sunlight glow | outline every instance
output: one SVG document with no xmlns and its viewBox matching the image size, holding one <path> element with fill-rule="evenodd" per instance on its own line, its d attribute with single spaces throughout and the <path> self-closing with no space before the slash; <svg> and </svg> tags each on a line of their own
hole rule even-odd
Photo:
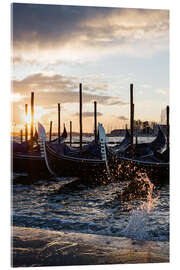
<svg viewBox="0 0 180 270">
<path fill-rule="evenodd" d="M 18 102 L 22 100 L 25 96 L 24 96 L 19 93 L 11 93 L 11 101 L 14 102 Z"/>
<path fill-rule="evenodd" d="M 46 113 L 43 108 L 44 107 L 38 106 L 34 106 L 34 125 L 35 125 L 42 120 L 43 115 L 46 114 Z M 28 124 L 28 128 L 30 128 L 31 124 L 31 110 L 32 109 L 28 108 L 27 118 L 24 112 L 23 119 L 23 121 Z"/>
</svg>

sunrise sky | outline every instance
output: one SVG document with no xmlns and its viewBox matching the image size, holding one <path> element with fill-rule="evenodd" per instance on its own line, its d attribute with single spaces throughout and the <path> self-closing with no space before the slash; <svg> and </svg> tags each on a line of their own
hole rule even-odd
<svg viewBox="0 0 180 270">
<path fill-rule="evenodd" d="M 57 103 L 61 103 L 61 110 L 62 126 L 64 122 L 68 129 L 70 119 L 73 123 L 73 131 L 78 131 L 79 127 L 78 113 L 79 107 L 78 103 L 79 97 L 79 83 L 83 84 L 83 132 L 93 132 L 93 101 L 97 100 L 98 112 L 98 121 L 103 123 L 106 129 L 120 128 L 125 126 L 129 119 L 129 89 L 130 83 L 134 83 L 135 119 L 155 121 L 160 121 L 161 110 L 169 104 L 169 10 L 135 9 L 67 6 L 57 5 L 12 4 L 12 54 L 13 58 L 12 69 L 12 93 L 13 115 L 12 124 L 15 132 L 24 127 L 24 111 L 25 103 L 30 104 L 30 94 L 33 90 L 35 94 L 35 118 L 43 123 L 48 130 L 50 121 L 53 120 L 53 131 L 57 131 Z"/>
</svg>

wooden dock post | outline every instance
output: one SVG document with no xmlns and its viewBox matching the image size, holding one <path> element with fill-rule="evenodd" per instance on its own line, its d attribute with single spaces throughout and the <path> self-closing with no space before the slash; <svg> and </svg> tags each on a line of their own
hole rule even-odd
<svg viewBox="0 0 180 270">
<path fill-rule="evenodd" d="M 60 105 L 58 102 L 58 140 L 60 144 L 60 124 L 61 126 L 60 122 L 61 118 L 60 120 Z"/>
<path fill-rule="evenodd" d="M 166 107 L 167 121 L 167 149 L 169 152 L 169 106 Z"/>
<path fill-rule="evenodd" d="M 80 151 L 82 151 L 82 83 L 80 83 L 79 88 L 79 117 L 80 131 Z"/>
<path fill-rule="evenodd" d="M 133 155 L 134 149 L 133 145 L 134 129 L 134 111 L 133 96 L 133 84 L 130 84 L 130 122 L 131 138 L 131 155 Z"/>
<path fill-rule="evenodd" d="M 20 140 L 22 144 L 23 141 L 23 130 L 21 128 L 20 133 Z"/>
<path fill-rule="evenodd" d="M 28 139 L 28 118 L 27 120 L 28 114 L 28 104 L 25 104 L 25 140 L 27 143 Z"/>
<path fill-rule="evenodd" d="M 133 126 L 135 128 L 135 144 L 137 145 L 138 144 L 138 129 L 137 129 L 137 124 L 136 121 L 134 120 L 134 108 L 135 107 L 133 103 L 133 125 L 135 125 Z M 135 127 L 134 126 L 135 126 Z M 133 149 L 134 150 L 134 149 Z"/>
<path fill-rule="evenodd" d="M 70 121 L 70 147 L 72 144 L 72 121 Z"/>
<path fill-rule="evenodd" d="M 49 138 L 49 142 L 51 142 L 52 132 L 52 121 L 50 121 L 50 127 Z"/>
<path fill-rule="evenodd" d="M 30 139 L 31 143 L 30 144 L 31 151 L 33 151 L 33 141 L 34 127 L 34 92 L 31 92 L 31 128 Z"/>
<path fill-rule="evenodd" d="M 97 103 L 98 102 L 94 101 L 94 130 L 95 144 L 97 141 Z"/>
</svg>

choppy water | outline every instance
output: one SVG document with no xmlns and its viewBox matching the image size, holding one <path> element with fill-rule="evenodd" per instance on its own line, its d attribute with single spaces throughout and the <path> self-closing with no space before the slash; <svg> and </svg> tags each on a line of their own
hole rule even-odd
<svg viewBox="0 0 180 270">
<path fill-rule="evenodd" d="M 151 142 L 155 137 L 151 135 L 147 136 L 139 136 L 138 139 L 138 143 L 147 142 Z M 121 142 L 123 140 L 124 136 L 115 136 L 113 137 L 106 137 L 107 143 L 110 142 Z M 83 136 L 82 140 L 85 141 L 92 141 L 94 138 L 94 136 Z M 13 136 L 13 138 L 12 139 L 18 142 L 20 142 L 20 136 Z M 73 136 L 73 142 L 79 142 L 79 136 Z M 70 138 L 68 137 L 67 136 L 66 141 L 70 141 Z M 52 136 L 52 140 L 56 138 L 56 136 Z M 134 136 L 134 144 L 136 140 Z M 48 140 L 49 140 L 48 136 L 47 139 Z"/>
<path fill-rule="evenodd" d="M 42 228 L 54 230 L 60 230 L 85 233 L 91 233 L 115 236 L 126 236 L 151 240 L 167 241 L 169 238 L 169 195 L 168 186 L 161 187 L 159 190 L 159 198 L 156 202 L 150 213 L 146 215 L 138 213 L 139 217 L 139 222 L 136 226 L 141 226 L 140 231 L 143 235 L 136 235 L 137 230 L 134 235 L 126 233 L 125 229 L 133 216 L 136 209 L 142 202 L 137 200 L 126 202 L 121 202 L 115 199 L 116 195 L 122 188 L 124 184 L 120 183 L 110 184 L 106 186 L 100 186 L 92 188 L 83 187 L 83 185 L 77 187 L 77 190 L 69 190 L 69 192 L 63 193 L 60 189 L 63 183 L 68 183 L 65 181 L 55 180 L 51 183 L 41 180 L 35 184 L 26 186 L 21 184 L 14 185 L 13 190 L 12 215 L 13 213 L 13 225 L 20 226 Z M 146 221 L 141 222 L 143 217 Z"/>
<path fill-rule="evenodd" d="M 124 236 L 139 239 L 159 241 L 169 241 L 169 186 L 164 186 L 158 189 L 158 198 L 149 213 L 145 210 L 136 210 L 144 202 L 140 200 L 132 200 L 127 202 L 123 202 L 116 199 L 117 195 L 127 183 L 111 183 L 105 186 L 88 187 L 81 184 L 75 189 L 70 189 L 65 192 L 61 190 L 62 185 L 74 180 L 70 179 L 58 178 L 60 179 L 54 179 L 50 182 L 45 179 L 38 179 L 36 183 L 31 185 L 14 184 L 12 188 L 12 221 L 14 226 L 21 226 L 47 229 L 52 230 L 56 230 L 106 235 L 117 236 Z M 152 138 L 147 139 L 152 141 Z"/>
</svg>

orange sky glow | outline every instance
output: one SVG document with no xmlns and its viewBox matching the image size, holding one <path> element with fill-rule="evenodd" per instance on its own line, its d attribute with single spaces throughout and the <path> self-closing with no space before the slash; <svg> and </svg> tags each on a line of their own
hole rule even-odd
<svg viewBox="0 0 180 270">
<path fill-rule="evenodd" d="M 18 132 L 25 127 L 25 104 L 28 104 L 28 124 L 30 124 L 30 103 L 31 91 L 35 96 L 35 123 L 39 121 L 49 130 L 50 121 L 53 121 L 53 132 L 57 132 L 57 104 L 61 103 L 61 131 L 65 123 L 68 130 L 70 121 L 73 123 L 73 131 L 79 131 L 79 83 L 82 83 L 83 91 L 83 132 L 93 132 L 94 124 L 93 119 L 94 101 L 97 101 L 98 121 L 102 123 L 108 133 L 111 129 L 124 128 L 129 122 L 129 100 L 130 84 L 134 83 L 135 119 L 154 121 L 160 122 L 161 111 L 169 104 L 169 10 L 114 8 L 66 6 L 58 5 L 20 4 L 12 4 L 12 52 L 13 56 L 12 63 L 12 130 Z"/>
</svg>

